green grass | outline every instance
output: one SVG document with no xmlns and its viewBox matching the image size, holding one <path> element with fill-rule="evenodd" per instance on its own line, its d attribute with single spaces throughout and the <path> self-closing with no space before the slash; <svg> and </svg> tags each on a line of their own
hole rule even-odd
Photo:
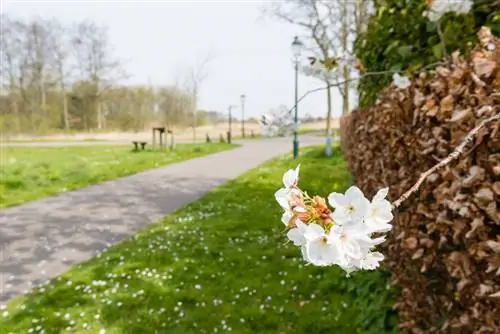
<svg viewBox="0 0 500 334">
<path fill-rule="evenodd" d="M 37 147 L 29 148 L 2 147 L 0 163 L 0 208 L 9 207 L 66 191 L 72 190 L 157 167 L 233 148 L 236 145 L 218 144 L 179 144 L 174 151 L 158 152 L 145 150 L 145 151 L 132 152 L 129 146 L 79 146 L 48 148 Z"/>
<path fill-rule="evenodd" d="M 336 267 L 321 268 L 304 265 L 297 248 L 287 243 L 280 220 L 281 212 L 273 197 L 275 190 L 281 186 L 282 172 L 296 165 L 289 155 L 267 163 L 218 188 L 200 200 L 181 209 L 130 239 L 112 247 L 97 257 L 76 267 L 27 296 L 19 297 L 0 313 L 0 327 L 3 333 L 25 333 L 31 328 L 41 327 L 48 333 L 98 333 L 103 327 L 108 333 L 170 333 L 174 334 L 226 332 L 230 330 L 234 333 L 395 333 L 395 316 L 391 310 L 395 296 L 393 290 L 387 288 L 387 274 L 381 271 L 355 273 L 348 279 Z M 326 158 L 322 156 L 322 148 L 303 149 L 301 159 L 301 186 L 312 194 L 317 193 L 325 196 L 332 191 L 344 191 L 349 184 L 350 176 L 337 149 L 334 157 Z"/>
<path fill-rule="evenodd" d="M 316 134 L 323 137 L 326 137 L 325 130 L 326 129 L 316 129 L 306 128 L 303 128 L 299 129 L 299 134 Z M 332 136 L 339 136 L 339 130 L 337 129 L 332 129 Z"/>
</svg>

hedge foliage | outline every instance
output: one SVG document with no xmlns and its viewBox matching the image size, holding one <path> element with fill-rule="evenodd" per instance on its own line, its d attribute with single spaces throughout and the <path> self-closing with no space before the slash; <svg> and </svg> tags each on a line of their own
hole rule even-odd
<svg viewBox="0 0 500 334">
<path fill-rule="evenodd" d="M 489 123 L 473 137 L 459 158 L 429 175 L 420 187 L 395 212 L 393 227 L 381 249 L 385 257 L 384 265 L 391 273 L 391 285 L 400 292 L 395 308 L 398 313 L 399 328 L 410 334 L 500 334 L 500 119 Z M 452 153 L 466 135 L 484 120 L 498 114 L 500 107 L 500 39 L 492 37 L 487 29 L 482 29 L 481 40 L 485 42 L 477 46 L 469 56 L 454 56 L 436 69 L 422 72 L 414 77 L 409 88 L 400 90 L 393 84 L 382 91 L 377 102 L 366 108 L 358 109 L 340 118 L 341 145 L 356 185 L 370 198 L 378 189 L 389 187 L 389 200 L 393 202 L 414 185 L 423 173 Z M 491 51 L 486 48 L 490 40 L 497 47 Z"/>
<path fill-rule="evenodd" d="M 434 63 L 442 59 L 445 54 L 438 32 L 438 26 L 422 15 L 427 8 L 426 0 L 375 0 L 376 13 L 371 17 L 365 34 L 359 36 L 355 44 L 355 52 L 357 57 L 369 72 L 382 71 L 403 71 L 406 75 L 410 75 L 424 66 Z M 446 46 L 446 53 L 450 54 L 457 49 L 466 54 L 477 42 L 477 33 L 481 26 L 490 27 L 493 34 L 498 36 L 500 32 L 500 1 L 488 0 L 475 0 L 471 12 L 466 15 L 456 15 L 452 13 L 447 13 L 441 18 L 440 23 Z M 392 74 L 380 76 L 368 76 L 360 80 L 359 90 L 361 107 L 368 106 L 376 100 L 378 94 L 392 79 Z"/>
</svg>

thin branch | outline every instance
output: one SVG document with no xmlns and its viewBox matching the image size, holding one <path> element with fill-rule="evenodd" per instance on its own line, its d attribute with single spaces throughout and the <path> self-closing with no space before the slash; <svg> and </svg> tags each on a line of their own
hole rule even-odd
<svg viewBox="0 0 500 334">
<path fill-rule="evenodd" d="M 395 70 L 388 70 L 386 71 L 368 72 L 358 77 L 352 78 L 346 80 L 340 81 L 321 87 L 309 90 L 301 96 L 293 106 L 293 107 L 289 109 L 288 114 L 292 113 L 293 111 L 301 101 L 309 95 L 313 93 L 325 90 L 332 87 L 338 87 L 346 83 L 362 79 L 362 78 L 372 76 L 376 76 L 388 74 L 402 72 Z M 425 66 L 416 73 L 422 72 L 431 68 L 436 67 L 440 65 L 444 65 L 445 63 L 441 61 L 434 63 Z"/>
<path fill-rule="evenodd" d="M 443 33 L 441 27 L 441 21 L 440 19 L 437 23 L 437 30 L 443 50 L 443 55 L 446 59 L 448 57 L 446 49 L 446 45 Z"/>
<path fill-rule="evenodd" d="M 463 152 L 465 148 L 473 139 L 476 134 L 488 123 L 495 120 L 500 120 L 500 113 L 497 114 L 483 120 L 466 135 L 460 144 L 456 147 L 454 151 L 445 158 L 425 172 L 421 174 L 417 182 L 407 191 L 396 200 L 392 205 L 393 209 L 397 208 L 407 199 L 420 188 L 421 185 L 427 178 L 430 175 L 440 168 L 447 165 L 453 160 L 457 159 Z M 481 111 L 492 110 L 492 106 L 485 106 L 481 108 Z"/>
</svg>

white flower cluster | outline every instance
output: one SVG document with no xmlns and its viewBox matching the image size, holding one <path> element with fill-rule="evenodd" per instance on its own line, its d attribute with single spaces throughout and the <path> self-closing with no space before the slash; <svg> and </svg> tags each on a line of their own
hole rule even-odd
<svg viewBox="0 0 500 334">
<path fill-rule="evenodd" d="M 309 57 L 311 58 L 309 64 L 301 66 L 302 71 L 304 75 L 317 78 L 328 81 L 332 81 L 338 79 L 339 73 L 338 71 L 346 66 L 351 67 L 355 66 L 357 60 L 353 59 L 349 59 L 349 57 L 339 58 L 332 58 L 326 61 L 334 61 L 335 65 L 332 64 L 333 68 L 329 69 L 319 60 L 313 57 Z"/>
<path fill-rule="evenodd" d="M 267 137 L 282 136 L 287 135 L 293 132 L 295 127 L 295 123 L 293 118 L 293 114 L 289 112 L 287 107 L 282 105 L 275 109 L 271 109 L 268 113 L 262 115 L 260 120 L 261 130 L 261 134 Z"/>
<path fill-rule="evenodd" d="M 334 80 L 337 75 L 336 70 L 337 69 L 329 70 L 318 61 L 317 61 L 310 65 L 304 65 L 302 68 L 302 72 L 307 76 L 318 78 L 329 81 L 330 80 Z"/>
<path fill-rule="evenodd" d="M 411 82 L 408 78 L 397 73 L 394 73 L 393 76 L 393 82 L 398 88 L 403 89 L 410 87 L 411 83 Z"/>
<path fill-rule="evenodd" d="M 375 246 L 385 241 L 385 236 L 372 237 L 374 233 L 381 234 L 389 231 L 393 228 L 390 223 L 393 219 L 391 203 L 385 199 L 389 188 L 380 189 L 371 202 L 367 199 L 359 188 L 353 186 L 348 189 L 345 194 L 331 193 L 328 197 L 328 202 L 334 211 L 327 206 L 325 199 L 318 196 L 310 197 L 298 187 L 299 171 L 300 165 L 294 170 L 288 170 L 283 177 L 284 188 L 279 189 L 275 194 L 276 200 L 284 210 L 282 221 L 288 230 L 287 235 L 288 239 L 301 249 L 304 260 L 310 264 L 318 266 L 337 265 L 348 273 L 358 270 L 374 270 L 384 258 L 383 254 L 372 251 Z"/>
<path fill-rule="evenodd" d="M 428 11 L 424 12 L 424 16 L 426 16 L 429 20 L 433 22 L 437 22 L 443 15 L 449 12 L 453 12 L 457 14 L 464 14 L 468 13 L 471 9 L 473 4 L 472 0 L 431 0 Z"/>
</svg>

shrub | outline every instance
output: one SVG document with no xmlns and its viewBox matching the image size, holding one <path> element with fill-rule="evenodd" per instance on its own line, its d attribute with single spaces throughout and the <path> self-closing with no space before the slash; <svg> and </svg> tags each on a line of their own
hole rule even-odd
<svg viewBox="0 0 500 334">
<path fill-rule="evenodd" d="M 500 121 L 494 121 L 477 134 L 472 143 L 458 160 L 431 175 L 416 193 L 400 207 L 394 221 L 394 229 L 385 245 L 386 265 L 392 273 L 392 284 L 402 292 L 396 305 L 400 327 L 414 333 L 500 333 Z M 467 133 L 483 119 L 500 112 L 500 40 L 495 40 L 496 49 L 491 51 L 478 47 L 472 51 L 471 58 L 466 59 L 455 54 L 447 64 L 429 72 L 424 72 L 414 79 L 409 89 L 401 90 L 392 85 L 382 92 L 377 103 L 371 107 L 354 111 L 341 119 L 342 147 L 355 182 L 365 194 L 372 195 L 383 186 L 389 186 L 389 197 L 392 202 L 411 187 L 424 172 L 451 153 Z"/>
<path fill-rule="evenodd" d="M 355 52 L 358 59 L 370 72 L 377 71 L 405 71 L 410 74 L 426 65 L 434 63 L 442 59 L 444 55 L 444 51 L 439 36 L 436 23 L 430 21 L 422 15 L 427 6 L 425 0 L 375 0 L 376 13 L 371 17 L 365 34 L 360 36 L 355 44 Z M 500 34 L 500 1 L 488 0 L 476 0 L 470 14 L 457 16 L 453 13 L 449 13 L 442 17 L 440 23 L 447 51 L 451 52 L 457 49 L 464 53 L 477 43 L 476 33 L 481 26 L 490 26 L 494 34 Z M 391 80 L 391 74 L 383 76 L 370 76 L 361 79 L 359 84 L 360 106 L 367 106 L 374 102 L 379 93 Z"/>
</svg>

